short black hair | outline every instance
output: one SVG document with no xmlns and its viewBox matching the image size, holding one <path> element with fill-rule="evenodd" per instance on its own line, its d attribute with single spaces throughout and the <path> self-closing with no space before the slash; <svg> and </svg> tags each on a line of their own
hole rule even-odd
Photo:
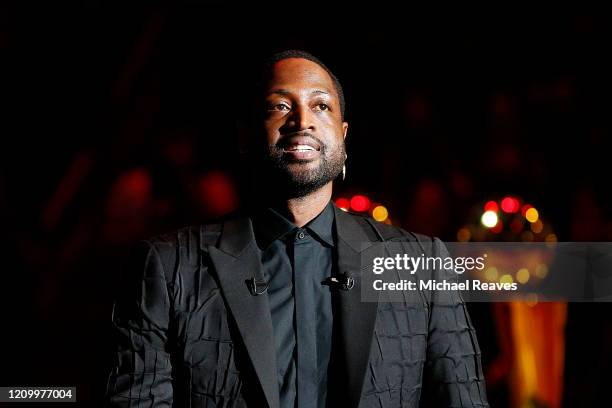
<svg viewBox="0 0 612 408">
<path fill-rule="evenodd" d="M 273 54 L 264 60 L 261 71 L 261 82 L 268 75 L 269 75 L 274 65 L 280 61 L 291 58 L 299 58 L 308 60 L 314 62 L 326 71 L 331 78 L 335 89 L 338 95 L 342 119 L 345 115 L 345 100 L 342 86 L 339 80 L 329 68 L 319 59 L 310 53 L 299 49 L 290 49 L 282 51 Z"/>
</svg>

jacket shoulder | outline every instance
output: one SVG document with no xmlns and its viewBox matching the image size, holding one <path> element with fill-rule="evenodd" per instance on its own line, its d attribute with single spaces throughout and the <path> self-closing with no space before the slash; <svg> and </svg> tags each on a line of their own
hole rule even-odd
<svg viewBox="0 0 612 408">
<path fill-rule="evenodd" d="M 427 235 L 405 230 L 398 226 L 377 221 L 366 215 L 347 211 L 346 213 L 353 217 L 362 227 L 366 228 L 375 229 L 383 237 L 385 241 L 401 241 L 406 242 L 429 243 L 433 242 L 436 238 Z"/>
</svg>

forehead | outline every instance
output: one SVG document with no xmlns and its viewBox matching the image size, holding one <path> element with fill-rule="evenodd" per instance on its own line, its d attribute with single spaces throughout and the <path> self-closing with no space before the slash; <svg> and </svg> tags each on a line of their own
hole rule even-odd
<svg viewBox="0 0 612 408">
<path fill-rule="evenodd" d="M 283 88 L 292 91 L 319 89 L 331 93 L 334 89 L 333 81 L 328 72 L 316 63 L 307 59 L 297 58 L 288 58 L 277 62 L 273 65 L 268 82 L 268 90 L 270 91 L 276 88 Z"/>
</svg>

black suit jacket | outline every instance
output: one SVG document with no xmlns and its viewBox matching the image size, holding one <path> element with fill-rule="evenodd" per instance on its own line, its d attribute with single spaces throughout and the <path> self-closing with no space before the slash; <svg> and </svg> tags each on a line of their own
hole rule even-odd
<svg viewBox="0 0 612 408">
<path fill-rule="evenodd" d="M 171 235 L 160 236 L 141 243 L 125 270 L 121 293 L 114 304 L 112 320 L 117 337 L 117 350 L 107 386 L 107 397 L 111 406 L 130 407 L 279 407 L 279 397 L 272 324 L 267 295 L 252 296 L 246 283 L 261 267 L 250 218 L 245 216 L 229 219 L 221 223 L 184 228 Z M 400 241 L 420 252 L 426 247 L 441 254 L 446 250 L 440 241 L 344 212 L 334 206 L 337 232 L 336 262 L 340 273 L 348 272 L 355 278 L 355 287 L 349 291 L 333 291 L 334 320 L 333 349 L 329 370 L 328 399 L 330 407 L 487 407 L 478 343 L 464 303 L 459 295 L 452 304 L 437 304 L 429 297 L 421 304 L 361 302 L 360 255 L 366 242 Z"/>
</svg>

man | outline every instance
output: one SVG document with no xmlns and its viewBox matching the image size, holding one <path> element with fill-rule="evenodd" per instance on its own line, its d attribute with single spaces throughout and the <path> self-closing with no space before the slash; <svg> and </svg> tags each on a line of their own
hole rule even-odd
<svg viewBox="0 0 612 408">
<path fill-rule="evenodd" d="M 404 242 L 419 248 L 428 242 L 435 253 L 446 250 L 438 241 L 339 210 L 331 201 L 333 180 L 345 171 L 345 140 L 349 126 L 344 120 L 344 97 L 339 81 L 318 59 L 302 51 L 289 51 L 274 55 L 265 67 L 255 100 L 253 132 L 246 144 L 261 198 L 242 215 L 234 216 L 216 224 L 191 227 L 143 242 L 127 268 L 128 278 L 114 308 L 113 320 L 118 336 L 117 358 L 106 389 L 113 406 L 269 407 L 273 408 L 306 407 L 487 407 L 479 347 L 462 299 L 457 296 L 452 304 L 438 304 L 431 300 L 411 306 L 398 302 L 366 302 L 361 300 L 361 252 L 365 244 L 386 241 Z"/>
</svg>

